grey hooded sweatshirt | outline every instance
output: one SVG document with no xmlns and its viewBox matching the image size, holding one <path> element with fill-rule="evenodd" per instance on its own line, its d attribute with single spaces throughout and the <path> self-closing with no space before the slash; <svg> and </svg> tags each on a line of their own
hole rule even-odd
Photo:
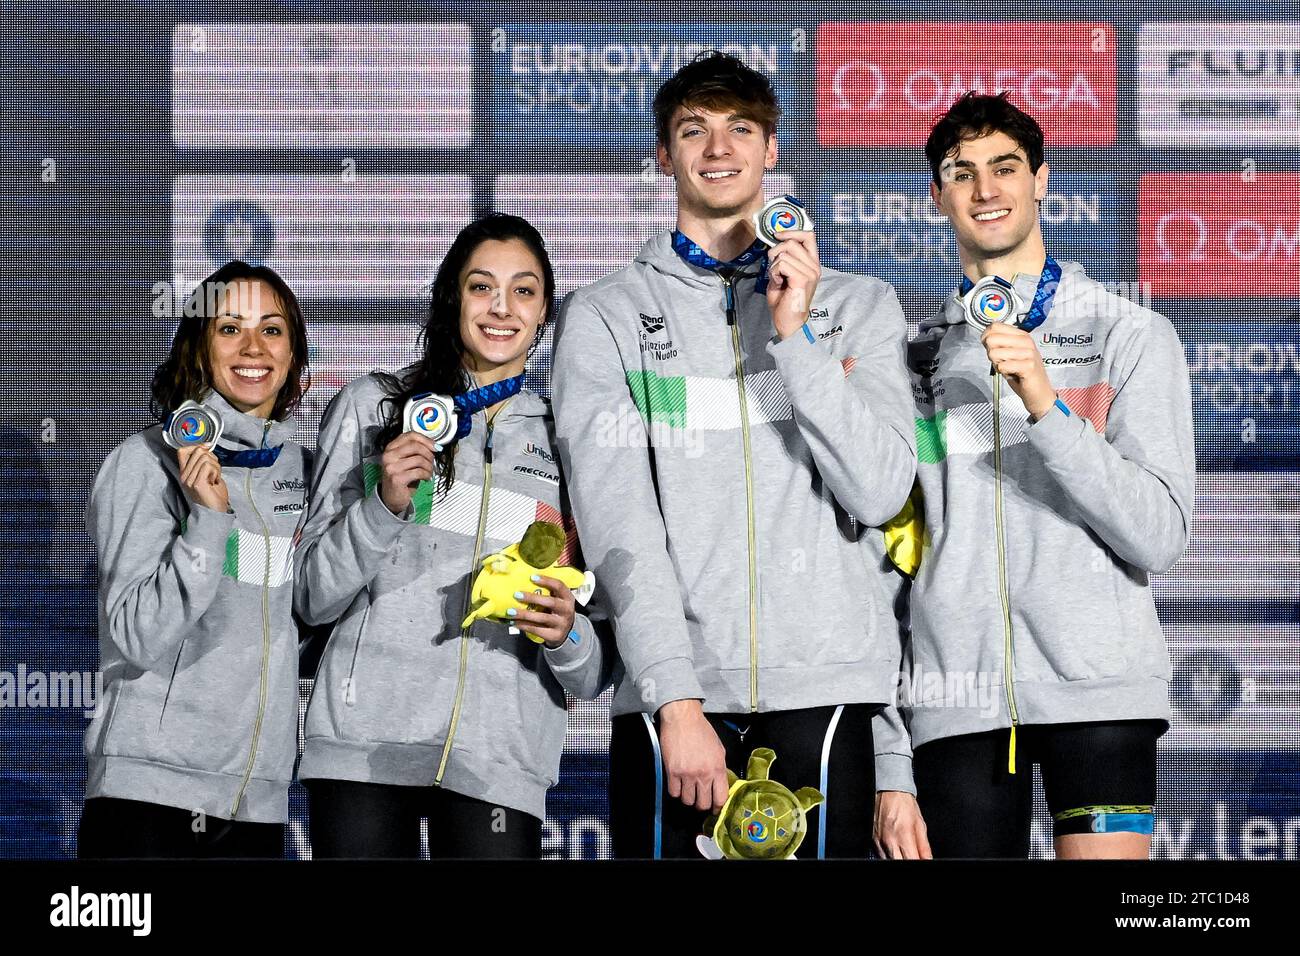
<svg viewBox="0 0 1300 956">
<path fill-rule="evenodd" d="M 236 451 L 283 445 L 273 465 L 257 467 L 222 466 L 231 509 L 225 514 L 190 502 L 180 483 L 176 450 L 164 443 L 159 425 L 127 438 L 105 459 L 92 488 L 85 520 L 99 557 L 100 654 L 105 697 L 84 738 L 88 764 L 87 797 L 116 797 L 183 808 L 221 819 L 274 823 L 288 820 L 288 789 L 297 752 L 298 690 L 298 635 L 292 615 L 292 549 L 304 504 L 310 453 L 292 441 L 296 420 L 268 421 L 238 411 L 214 390 L 202 402 L 220 415 L 224 429 L 218 446 Z"/>
<path fill-rule="evenodd" d="M 765 295 L 756 292 L 757 266 L 728 279 L 680 259 L 667 232 L 646 241 L 633 264 L 567 298 L 557 329 L 553 394 L 560 445 L 583 547 L 609 598 L 624 673 L 617 685 L 613 713 L 653 712 L 674 699 L 703 699 L 706 712 L 757 712 L 889 700 L 899 655 L 892 606 L 897 580 L 886 571 L 881 534 L 864 530 L 892 518 L 909 494 L 915 471 L 914 432 L 904 364 L 905 326 L 901 308 L 889 284 L 824 268 L 804 331 L 778 341 Z"/>
<path fill-rule="evenodd" d="M 532 521 L 546 520 L 572 528 L 554 444 L 549 404 L 527 390 L 506 401 L 489 427 L 484 412 L 475 413 L 470 434 L 456 444 L 455 480 L 445 500 L 433 495 L 434 482 L 422 481 L 402 517 L 390 511 L 379 496 L 381 450 L 373 446 L 380 427 L 382 387 L 373 373 L 351 382 L 332 400 L 323 417 L 296 582 L 299 614 L 311 625 L 337 621 L 320 663 L 307 713 L 300 779 L 324 778 L 409 786 L 434 785 L 544 818 L 546 790 L 557 781 L 566 728 L 565 690 L 584 700 L 596 697 L 607 684 L 612 655 L 604 652 L 601 635 L 580 608 L 574 622 L 579 639 L 549 650 L 492 619 L 479 620 L 463 631 L 471 584 L 485 556 L 519 541 Z M 558 563 L 582 566 L 573 534 Z"/>
<path fill-rule="evenodd" d="M 1074 262 L 1062 262 L 1062 277 L 1046 320 L 1031 333 L 1066 412 L 1056 405 L 1035 424 L 1002 376 L 990 375 L 989 359 L 955 294 L 909 345 L 926 532 L 921 561 L 910 595 L 910 646 L 905 648 L 898 705 L 876 718 L 877 789 L 912 791 L 911 748 L 941 738 L 1029 724 L 1168 718 L 1170 660 L 1147 579 L 1174 566 L 1189 541 L 1196 473 L 1188 370 L 1178 336 L 1166 318 L 1107 291 Z M 1022 275 L 1014 283 L 1025 301 L 1032 301 L 1039 277 Z"/>
</svg>

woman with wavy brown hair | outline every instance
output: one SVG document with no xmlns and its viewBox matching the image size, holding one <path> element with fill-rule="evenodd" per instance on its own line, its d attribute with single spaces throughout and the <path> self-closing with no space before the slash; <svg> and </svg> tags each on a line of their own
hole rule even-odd
<svg viewBox="0 0 1300 956">
<path fill-rule="evenodd" d="M 297 426 L 292 415 L 307 385 L 307 342 L 302 312 L 291 289 L 271 268 L 234 261 L 215 271 L 189 296 L 168 356 L 153 376 L 151 408 L 160 423 L 129 437 L 111 452 L 96 478 L 85 517 L 98 553 L 102 704 L 84 737 L 88 764 L 87 799 L 79 830 L 79 856 L 84 857 L 279 857 L 283 854 L 287 793 L 297 752 L 297 632 L 292 613 L 293 550 L 304 503 L 310 453 L 291 440 Z"/>
</svg>

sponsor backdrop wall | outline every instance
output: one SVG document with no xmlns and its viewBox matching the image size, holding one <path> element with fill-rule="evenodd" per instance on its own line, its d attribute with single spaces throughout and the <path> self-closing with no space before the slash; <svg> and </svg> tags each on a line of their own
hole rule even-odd
<svg viewBox="0 0 1300 956">
<path fill-rule="evenodd" d="M 94 704 L 96 658 L 94 553 L 81 521 L 88 487 L 109 448 L 147 423 L 147 381 L 173 333 L 169 294 L 234 256 L 272 264 L 300 294 L 309 316 L 314 378 L 299 439 L 311 445 L 324 403 L 353 376 L 410 360 L 431 277 L 457 229 L 489 208 L 527 215 L 548 238 L 563 293 L 626 264 L 645 237 L 672 224 L 672 186 L 653 168 L 650 102 L 660 83 L 701 48 L 722 47 L 771 77 L 786 109 L 770 192 L 791 191 L 812 207 L 824 263 L 885 278 L 897 287 L 913 327 L 951 291 L 959 271 L 951 230 L 929 201 L 921 146 L 932 118 L 965 89 L 1006 90 L 1045 127 L 1052 184 L 1041 212 L 1049 249 L 1174 320 L 1192 370 L 1200 479 L 1192 547 L 1176 568 L 1153 583 L 1174 658 L 1174 725 L 1161 745 L 1156 857 L 1296 858 L 1300 839 L 1300 703 L 1296 404 L 1300 398 L 1300 21 L 1292 4 L 1138 2 L 1118 8 L 1107 3 L 624 5 L 441 4 L 113 5 L 110 11 L 16 7 L 7 54 L 20 89 L 10 188 L 24 235 L 9 246 L 17 277 L 3 319 L 3 638 L 0 665 L 0 856 L 70 856 L 85 775 L 79 739 Z M 607 700 L 573 706 L 562 779 L 550 800 L 544 851 L 554 857 L 607 856 Z M 302 791 L 295 786 L 288 852 L 308 856 Z M 549 341 L 529 367 L 533 387 L 548 388 Z M 1040 798 L 1034 852 L 1050 854 L 1050 830 Z"/>
</svg>

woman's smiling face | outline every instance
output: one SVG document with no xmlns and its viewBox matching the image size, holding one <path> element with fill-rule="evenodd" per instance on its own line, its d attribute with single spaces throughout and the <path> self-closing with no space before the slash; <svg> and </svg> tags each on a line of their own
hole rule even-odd
<svg viewBox="0 0 1300 956">
<path fill-rule="evenodd" d="M 231 283 L 222 290 L 216 316 L 210 324 L 208 343 L 208 361 L 213 387 L 235 408 L 259 418 L 270 418 L 278 395 L 287 378 L 292 361 L 292 341 L 284 306 L 275 290 L 264 281 L 253 279 L 242 279 Z"/>
<path fill-rule="evenodd" d="M 486 371 L 497 366 L 522 364 L 539 327 L 546 317 L 547 304 L 545 300 L 542 264 L 521 240 L 484 240 L 473 251 L 461 272 L 460 287 L 460 334 L 467 350 L 466 361 L 472 371 Z"/>
</svg>

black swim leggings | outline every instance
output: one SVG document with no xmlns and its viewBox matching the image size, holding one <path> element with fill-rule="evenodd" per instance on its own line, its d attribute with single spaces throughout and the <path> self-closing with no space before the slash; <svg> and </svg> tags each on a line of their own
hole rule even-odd
<svg viewBox="0 0 1300 956">
<path fill-rule="evenodd" d="M 541 820 L 521 811 L 478 800 L 436 786 L 404 786 L 326 779 L 303 780 L 309 796 L 310 831 L 313 859 L 420 858 L 420 818 L 427 817 L 430 858 L 537 859 L 541 854 Z"/>
</svg>

